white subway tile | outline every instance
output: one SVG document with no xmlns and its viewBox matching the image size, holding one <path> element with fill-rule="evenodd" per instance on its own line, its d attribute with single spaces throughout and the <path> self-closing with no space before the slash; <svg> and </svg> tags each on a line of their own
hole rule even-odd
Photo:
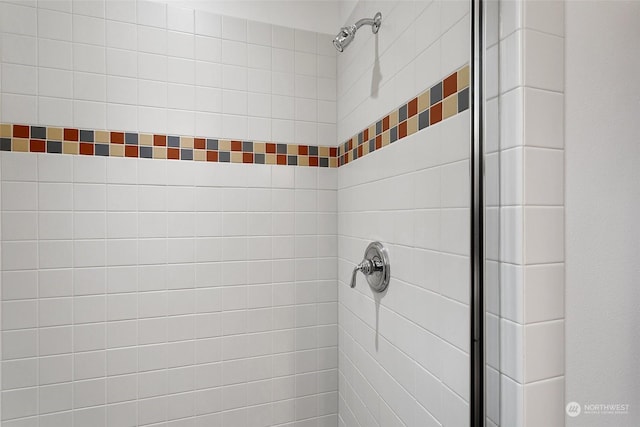
<svg viewBox="0 0 640 427">
<path fill-rule="evenodd" d="M 526 148 L 524 151 L 524 202 L 528 205 L 562 205 L 564 201 L 564 156 L 562 151 L 532 148 Z"/>
<path fill-rule="evenodd" d="M 221 37 L 222 31 L 222 24 L 221 17 L 204 11 L 197 10 L 195 13 L 195 33 L 203 35 L 213 37 Z"/>
<path fill-rule="evenodd" d="M 2 393 L 2 404 L 5 409 L 2 415 L 4 420 L 9 420 L 13 418 L 25 417 L 35 415 L 38 413 L 38 388 L 26 388 L 24 389 L 12 390 Z"/>
<path fill-rule="evenodd" d="M 135 104 L 137 103 L 138 82 L 133 78 L 127 78 L 111 76 L 107 77 L 106 92 L 106 97 L 108 102 L 112 103 Z"/>
<path fill-rule="evenodd" d="M 193 86 L 195 84 L 196 74 L 195 69 L 196 65 L 194 60 L 168 57 L 168 62 L 167 79 L 169 83 L 180 83 Z"/>
<path fill-rule="evenodd" d="M 73 73 L 73 93 L 75 98 L 82 100 L 104 102 L 106 97 L 111 92 L 107 92 L 107 84 L 108 80 L 104 76 L 91 73 Z M 69 91 L 67 95 L 61 94 L 64 97 L 69 95 Z M 59 96 L 54 94 L 53 96 Z"/>
<path fill-rule="evenodd" d="M 167 79 L 167 72 L 168 62 L 167 57 L 153 54 L 139 53 L 137 62 L 138 72 L 138 78 L 143 79 L 157 80 L 162 82 Z"/>
<path fill-rule="evenodd" d="M 564 99 L 562 94 L 530 88 L 524 89 L 524 143 L 528 146 L 555 148 L 560 149 L 564 147 Z"/>
<path fill-rule="evenodd" d="M 169 30 L 193 33 L 195 24 L 194 10 L 186 8 L 184 8 L 168 5 L 167 8 L 167 27 Z"/>
<path fill-rule="evenodd" d="M 242 63 L 237 63 L 242 60 L 241 54 L 243 50 L 246 52 L 246 63 L 251 68 L 258 68 L 264 70 L 271 70 L 272 65 L 271 48 L 264 46 L 249 44 L 247 49 L 239 49 L 235 54 L 236 65 L 242 65 Z M 227 58 L 224 63 L 230 63 L 229 60 L 235 58 L 229 57 L 227 52 Z M 230 44 L 227 44 L 228 48 L 234 47 Z"/>
<path fill-rule="evenodd" d="M 92 44 L 100 46 L 105 46 L 105 21 L 104 19 L 78 15 L 79 14 L 73 14 L 73 24 L 72 28 L 73 32 L 73 41 L 77 43 Z"/>
<path fill-rule="evenodd" d="M 524 391 L 524 387 L 520 384 L 514 381 L 506 375 L 501 375 L 500 391 L 500 419 L 502 423 L 509 423 L 509 425 L 523 425 L 525 410 Z"/>
<path fill-rule="evenodd" d="M 112 20 L 131 23 L 136 23 L 136 2 L 133 0 L 125 0 L 123 1 L 114 2 L 106 1 L 105 4 L 105 15 L 107 19 Z"/>
<path fill-rule="evenodd" d="M 536 381 L 555 377 L 564 374 L 564 362 L 565 358 L 564 345 L 564 320 L 553 321 L 538 323 L 524 327 L 524 356 L 525 360 L 524 373 L 524 380 L 528 383 Z"/>
<path fill-rule="evenodd" d="M 246 41 L 247 33 L 247 21 L 244 19 L 237 18 L 229 16 L 222 16 L 222 38 L 224 39 L 240 41 Z"/>
<path fill-rule="evenodd" d="M 37 40 L 35 37 L 7 34 L 3 34 L 2 47 L 2 62 L 8 63 L 12 63 L 35 66 L 37 62 Z"/>
<path fill-rule="evenodd" d="M 36 123 L 38 111 L 36 97 L 33 96 L 9 94 L 3 93 L 3 99 L 1 113 L 4 121 L 11 123 Z"/>
<path fill-rule="evenodd" d="M 0 10 L 2 11 L 0 25 L 3 29 L 4 32 L 10 33 L 36 36 L 37 32 L 37 9 L 23 5 L 11 4 L 4 2 Z"/>
<path fill-rule="evenodd" d="M 269 24 L 260 22 L 252 21 L 247 21 L 247 42 L 251 44 L 256 44 L 266 46 L 271 46 L 272 42 L 272 26 Z"/>
<path fill-rule="evenodd" d="M 43 9 L 38 9 L 38 37 L 67 41 L 72 41 L 72 15 L 69 13 L 65 13 Z"/>
<path fill-rule="evenodd" d="M 526 86 L 531 87 L 556 91 L 560 92 L 564 90 L 564 39 L 560 37 L 543 33 L 533 30 L 525 30 L 523 36 L 522 45 L 523 56 L 523 81 Z"/>
<path fill-rule="evenodd" d="M 138 365 L 138 348 L 133 348 L 113 349 L 107 350 L 107 376 L 111 376 L 131 373 L 136 372 Z"/>
<path fill-rule="evenodd" d="M 298 30 L 294 30 L 294 46 L 296 51 L 307 52 L 315 54 L 316 52 L 316 33 L 310 31 Z"/>
<path fill-rule="evenodd" d="M 248 74 L 247 69 L 243 67 L 239 67 L 231 65 L 222 65 L 222 87 L 226 89 L 244 91 L 246 91 L 248 86 L 247 79 Z"/>
<path fill-rule="evenodd" d="M 53 59 L 45 59 L 57 68 L 71 69 L 71 63 L 74 71 L 78 71 L 98 73 L 104 73 L 108 69 L 116 72 L 112 74 L 118 74 L 117 68 L 122 67 L 121 72 L 126 72 L 130 77 L 135 77 L 135 68 L 132 72 L 130 63 L 132 55 L 128 55 L 125 60 L 121 58 L 124 55 L 118 55 L 115 50 L 93 45 L 86 45 L 74 43 L 72 49 L 70 44 L 60 42 L 55 44 L 52 42 L 51 47 L 55 49 L 52 53 L 59 52 L 63 55 L 59 58 Z M 42 43 L 39 49 L 39 54 L 48 56 L 48 53 L 42 53 Z M 72 62 L 72 53 L 73 55 L 73 64 Z M 109 68 L 106 67 L 109 63 Z"/>
<path fill-rule="evenodd" d="M 89 324 L 87 325 L 77 325 L 73 327 L 73 333 L 74 351 L 78 352 L 80 351 L 101 350 L 105 348 L 106 340 L 105 324 Z"/>
<path fill-rule="evenodd" d="M 36 95 L 37 84 L 38 80 L 36 67 L 10 64 L 2 64 L 2 88 L 3 92 L 27 95 Z"/>
<path fill-rule="evenodd" d="M 516 31 L 503 40 L 500 45 L 500 92 L 504 93 L 522 84 L 524 80 L 523 77 L 523 54 L 522 50 L 523 38 L 523 31 Z M 512 4 L 519 2 L 504 2 Z"/>
<path fill-rule="evenodd" d="M 71 324 L 72 320 L 72 302 L 71 298 L 53 298 L 53 299 L 40 300 L 38 314 L 39 322 L 39 326 L 43 327 L 65 325 Z"/>
<path fill-rule="evenodd" d="M 71 381 L 72 379 L 73 362 L 72 355 L 68 355 L 52 356 L 39 358 L 39 384 L 43 385 L 59 383 Z"/>
<path fill-rule="evenodd" d="M 553 34 L 561 37 L 564 36 L 565 17 L 564 12 L 564 7 L 562 2 L 554 1 L 531 1 L 523 3 L 523 23 L 525 27 L 547 33 Z"/>
<path fill-rule="evenodd" d="M 27 387 L 32 387 L 37 385 L 37 359 L 28 359 L 26 360 L 8 361 L 2 362 L 3 378 L 2 380 L 3 390 L 8 390 Z"/>
<path fill-rule="evenodd" d="M 72 398 L 73 392 L 73 387 L 71 383 L 39 387 L 38 397 L 41 402 L 39 408 L 41 413 L 46 413 L 69 410 L 73 407 L 73 402 Z M 67 413 L 53 414 L 39 418 L 42 423 L 51 422 L 54 424 L 58 422 L 67 425 L 72 422 L 71 416 L 72 412 L 65 412 Z"/>
<path fill-rule="evenodd" d="M 165 28 L 167 23 L 167 5 L 150 1 L 141 0 L 137 2 L 137 22 L 141 25 Z"/>
<path fill-rule="evenodd" d="M 167 42 L 168 38 L 167 31 L 161 28 L 145 27 L 138 27 L 138 50 L 142 52 L 165 55 L 167 52 L 168 43 Z M 110 48 L 108 52 L 112 51 Z"/>
<path fill-rule="evenodd" d="M 19 183 L 8 183 L 5 181 L 37 181 L 38 170 L 37 167 L 37 157 L 25 153 L 13 152 L 6 152 L 1 154 L 1 171 L 3 183 L 2 199 L 2 208 L 5 210 L 17 210 L 33 209 L 26 206 L 36 206 L 31 203 L 28 203 L 20 207 L 12 208 L 11 205 L 18 202 L 20 193 L 26 194 L 26 199 L 32 198 L 33 203 L 37 200 L 37 196 L 34 192 L 37 188 L 35 184 Z M 5 187 L 8 192 L 5 196 Z"/>
<path fill-rule="evenodd" d="M 77 381 L 81 380 L 100 377 L 104 377 L 106 373 L 106 356 L 105 351 L 98 351 L 94 352 L 75 353 L 74 357 L 74 380 L 76 380 L 73 387 L 85 388 L 87 384 L 95 384 L 95 381 Z M 92 406 L 90 405 L 76 405 L 79 406 Z M 94 388 L 93 386 L 89 386 L 90 389 Z M 90 390 L 85 390 L 90 393 L 92 391 Z M 95 404 L 104 403 L 102 402 L 98 402 Z M 102 388 L 104 389 L 104 384 L 102 384 Z M 89 401 L 92 398 L 88 397 Z M 78 400 L 83 398 L 76 398 Z"/>
<path fill-rule="evenodd" d="M 28 299 L 37 297 L 38 287 L 37 282 L 38 280 L 36 271 L 23 271 L 21 272 L 4 272 L 2 275 L 3 284 L 2 295 L 3 300 L 5 301 L 17 299 Z"/>
<path fill-rule="evenodd" d="M 102 18 L 106 17 L 105 16 L 105 1 L 103 0 L 94 1 L 90 0 L 73 0 L 72 4 L 73 12 L 77 14 Z"/>
<path fill-rule="evenodd" d="M 223 64 L 241 66 L 246 67 L 248 60 L 248 51 L 246 43 L 229 40 L 222 40 L 222 55 L 221 60 Z"/>
<path fill-rule="evenodd" d="M 195 40 L 193 35 L 179 32 L 169 31 L 167 34 L 167 54 L 171 57 L 177 57 L 189 59 L 195 59 Z"/>
<path fill-rule="evenodd" d="M 565 421 L 564 404 L 564 376 L 552 379 L 525 385 L 522 392 L 524 412 L 521 417 L 524 419 L 523 425 L 528 426 L 540 425 L 555 426 L 559 426 L 563 425 Z"/>
<path fill-rule="evenodd" d="M 73 108 L 74 113 L 73 121 L 73 125 L 80 128 L 99 129 L 103 129 L 107 127 L 107 112 L 104 104 L 95 102 L 81 101 L 74 101 Z"/>
<path fill-rule="evenodd" d="M 556 262 L 560 262 L 564 261 L 564 209 L 561 207 L 528 207 L 524 209 L 524 259 L 527 264 L 532 264 Z"/>
</svg>

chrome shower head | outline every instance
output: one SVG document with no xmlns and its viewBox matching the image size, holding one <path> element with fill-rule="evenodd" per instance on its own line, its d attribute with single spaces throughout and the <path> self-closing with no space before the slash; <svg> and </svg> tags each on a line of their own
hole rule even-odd
<svg viewBox="0 0 640 427">
<path fill-rule="evenodd" d="M 343 52 L 346 47 L 351 43 L 355 36 L 357 29 L 364 25 L 371 25 L 373 34 L 376 34 L 381 26 L 382 16 L 380 12 L 377 12 L 373 19 L 364 18 L 358 21 L 353 25 L 342 27 L 337 35 L 333 40 L 334 47 L 340 52 Z"/>
<path fill-rule="evenodd" d="M 355 36 L 356 30 L 355 25 L 347 27 L 341 27 L 340 31 L 333 41 L 334 46 L 339 52 L 343 52 L 344 48 L 346 48 L 351 42 Z"/>
</svg>

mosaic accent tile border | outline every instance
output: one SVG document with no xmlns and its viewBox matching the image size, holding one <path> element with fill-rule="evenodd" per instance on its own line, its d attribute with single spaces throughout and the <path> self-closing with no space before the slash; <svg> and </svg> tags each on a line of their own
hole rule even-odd
<svg viewBox="0 0 640 427">
<path fill-rule="evenodd" d="M 469 108 L 470 68 L 467 64 L 373 124 L 337 147 L 207 138 L 171 135 L 53 127 L 33 126 L 21 124 L 0 124 L 0 151 L 72 154 L 77 155 L 164 159 L 195 161 L 322 167 L 336 168 L 353 161 L 464 111 Z"/>
<path fill-rule="evenodd" d="M 338 166 L 341 166 L 398 141 L 421 130 L 438 123 L 468 109 L 470 100 L 469 95 L 470 69 L 468 63 L 416 97 L 363 130 L 338 146 Z"/>
<path fill-rule="evenodd" d="M 97 156 L 166 159 L 195 161 L 302 166 L 319 167 L 337 167 L 337 147 L 219 139 L 140 133 L 22 125 L 18 124 L 0 124 L 0 151 L 51 153 Z"/>
</svg>

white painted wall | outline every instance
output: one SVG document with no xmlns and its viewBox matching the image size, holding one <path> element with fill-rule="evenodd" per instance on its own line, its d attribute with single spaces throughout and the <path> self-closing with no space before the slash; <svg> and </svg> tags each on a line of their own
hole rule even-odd
<svg viewBox="0 0 640 427">
<path fill-rule="evenodd" d="M 305 30 L 330 34 L 337 33 L 343 17 L 345 6 L 341 5 L 342 1 L 333 0 L 207 0 L 165 0 L 170 4 L 183 4 L 196 9 L 205 10 L 220 14 Z"/>
<path fill-rule="evenodd" d="M 581 403 L 615 403 L 630 404 L 630 414 L 613 416 L 580 415 L 576 418 L 566 418 L 567 426 L 637 426 L 640 415 L 640 364 L 640 304 L 640 226 L 637 219 L 640 208 L 640 120 L 640 81 L 636 78 L 640 72 L 640 2 L 583 2 L 567 1 L 566 6 L 566 312 L 566 400 Z"/>
</svg>

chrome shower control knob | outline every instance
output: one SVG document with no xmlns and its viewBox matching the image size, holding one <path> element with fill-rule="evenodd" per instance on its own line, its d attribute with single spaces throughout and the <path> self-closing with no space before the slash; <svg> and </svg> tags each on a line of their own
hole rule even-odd
<svg viewBox="0 0 640 427">
<path fill-rule="evenodd" d="M 390 278 L 390 265 L 388 252 L 380 242 L 371 242 L 365 251 L 364 260 L 359 264 L 355 266 L 352 275 L 350 287 L 354 288 L 356 284 L 357 272 L 360 271 L 366 276 L 369 286 L 376 292 L 383 292 L 388 286 Z"/>
</svg>

